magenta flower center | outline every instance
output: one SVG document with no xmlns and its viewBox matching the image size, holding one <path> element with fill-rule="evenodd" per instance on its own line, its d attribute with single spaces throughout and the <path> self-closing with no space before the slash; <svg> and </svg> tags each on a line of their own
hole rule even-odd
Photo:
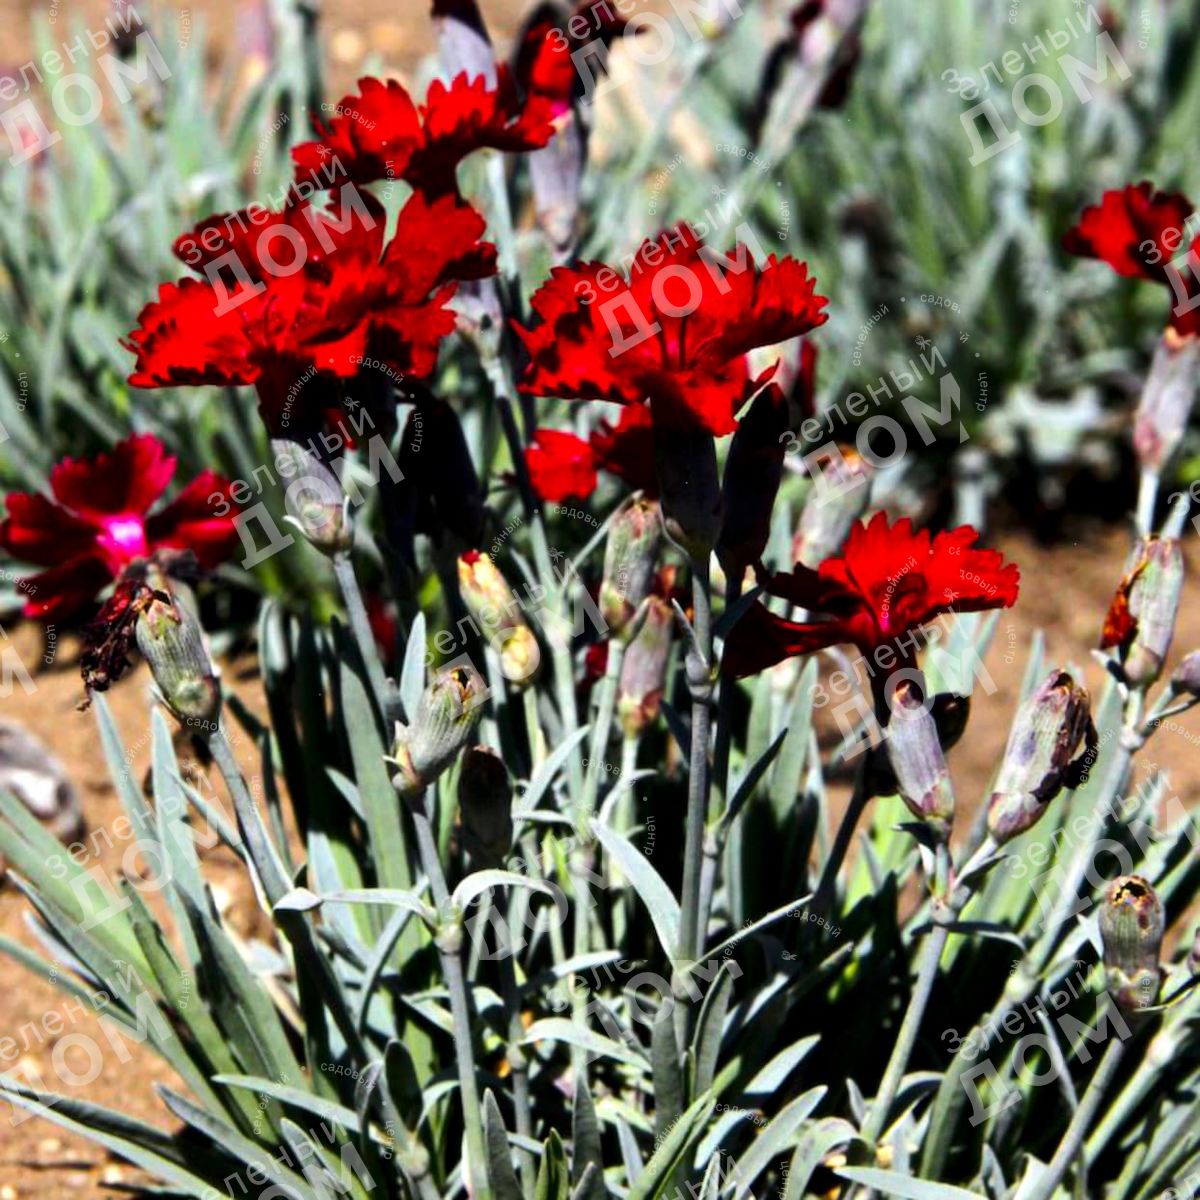
<svg viewBox="0 0 1200 1200">
<path fill-rule="evenodd" d="M 149 552 L 142 515 L 121 514 L 104 519 L 102 529 L 97 539 L 99 544 L 119 566 L 124 566 L 136 559 L 147 557 Z"/>
</svg>

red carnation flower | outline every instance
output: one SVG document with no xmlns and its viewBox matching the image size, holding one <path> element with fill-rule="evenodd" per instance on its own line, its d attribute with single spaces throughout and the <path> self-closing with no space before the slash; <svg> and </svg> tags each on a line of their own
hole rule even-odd
<svg viewBox="0 0 1200 1200">
<path fill-rule="evenodd" d="M 139 356 L 129 383 L 146 388 L 198 384 L 256 385 L 263 416 L 272 434 L 319 425 L 327 398 L 312 384 L 297 388 L 296 382 L 315 372 L 336 381 L 357 375 L 363 357 L 373 357 L 405 375 L 421 378 L 435 369 L 440 340 L 455 328 L 455 315 L 447 306 L 458 280 L 479 278 L 495 269 L 494 247 L 478 240 L 486 224 L 475 210 L 448 195 L 432 203 L 415 193 L 401 210 L 394 239 L 384 248 L 384 213 L 377 201 L 367 196 L 365 209 L 335 223 L 334 210 L 323 212 L 298 203 L 263 229 L 284 225 L 302 233 L 265 241 L 260 229 L 253 239 L 236 237 L 233 246 L 252 284 L 218 289 L 210 280 L 185 279 L 160 285 L 158 300 L 145 306 L 125 346 Z"/>
<path fill-rule="evenodd" d="M 773 574 L 763 581 L 765 590 L 809 611 L 814 619 L 798 623 L 770 613 L 761 603 L 755 603 L 732 628 L 724 649 L 723 671 L 737 678 L 756 673 L 789 658 L 839 644 L 854 644 L 866 657 L 882 647 L 890 647 L 898 654 L 888 672 L 902 669 L 905 655 L 898 641 L 943 613 L 980 611 L 1011 606 L 1018 599 L 1019 571 L 1015 564 L 1004 565 L 999 551 L 972 548 L 979 534 L 967 525 L 931 537 L 927 531 L 915 531 L 907 517 L 889 528 L 885 513 L 879 512 L 868 523 L 859 522 L 852 528 L 839 557 L 824 560 L 816 571 L 798 564 L 790 574 Z M 872 681 L 881 695 L 884 680 L 877 674 Z"/>
<path fill-rule="evenodd" d="M 525 455 L 532 489 L 539 498 L 552 502 L 574 499 L 584 499 L 595 490 L 599 469 L 621 477 L 633 490 L 640 490 L 650 498 L 657 497 L 657 479 L 654 462 L 653 439 L 650 412 L 644 408 L 625 407 L 616 427 L 604 420 L 586 441 L 569 432 L 544 429 L 535 430 L 532 445 L 526 449 Z"/>
<path fill-rule="evenodd" d="M 571 107 L 573 99 L 582 93 L 582 81 L 570 56 L 570 46 L 560 28 L 550 21 L 542 21 L 531 27 L 522 41 L 516 63 L 516 75 L 526 93 L 543 98 L 548 103 L 551 116 L 557 120 Z"/>
<path fill-rule="evenodd" d="M 650 399 L 656 424 L 680 430 L 705 430 L 717 437 L 734 431 L 736 412 L 755 389 L 772 376 L 774 367 L 751 381 L 744 357 L 749 350 L 801 335 L 826 321 L 825 298 L 814 294 L 815 281 L 808 277 L 806 264 L 772 255 L 759 268 L 743 246 L 736 257 L 712 252 L 701 258 L 702 241 L 687 227 L 680 227 L 676 239 L 662 233 L 656 242 L 643 242 L 633 284 L 612 290 L 613 269 L 596 262 L 557 268 L 530 301 L 541 322 L 529 330 L 516 326 L 532 357 L 520 389 L 533 396 L 607 400 L 636 405 Z"/>
<path fill-rule="evenodd" d="M 1144 279 L 1175 287 L 1166 266 L 1183 253 L 1182 244 L 1186 221 L 1194 211 L 1191 202 L 1183 194 L 1154 191 L 1151 183 L 1144 182 L 1103 193 L 1100 204 L 1085 208 L 1077 224 L 1064 235 L 1062 244 L 1069 254 L 1102 260 L 1121 276 Z M 1174 314 L 1167 324 L 1183 335 L 1200 334 L 1200 305 L 1186 312 Z M 1176 271 L 1175 278 L 1181 279 L 1189 300 L 1200 294 L 1200 282 L 1192 274 L 1185 278 Z M 1198 239 L 1193 242 L 1189 262 L 1200 244 Z M 1154 243 L 1151 249 L 1142 249 L 1146 242 Z"/>
<path fill-rule="evenodd" d="M 77 611 L 133 564 L 162 549 L 191 550 L 202 567 L 213 568 L 230 556 L 239 539 L 232 512 L 217 518 L 208 499 L 215 491 L 228 498 L 229 483 L 209 471 L 202 472 L 171 502 L 152 515 L 147 514 L 175 474 L 176 460 L 153 435 L 133 435 L 94 460 L 65 459 L 52 469 L 49 482 L 53 500 L 39 494 L 13 493 L 6 497 L 8 516 L 0 526 L 0 545 L 17 560 L 51 568 L 20 583 L 29 597 L 23 611 L 27 617 L 63 618 Z"/>
<path fill-rule="evenodd" d="M 489 88 L 483 75 L 472 80 L 462 71 L 448 87 L 439 80 L 431 84 L 424 105 L 418 110 L 407 91 L 395 80 L 384 82 L 368 77 L 359 80 L 360 93 L 344 96 L 337 105 L 338 115 L 327 126 L 314 118 L 314 129 L 320 140 L 299 144 L 291 150 L 299 179 L 336 157 L 352 182 L 364 184 L 387 178 L 402 178 L 429 199 L 458 194 L 456 172 L 461 161 L 476 150 L 490 148 L 508 151 L 525 151 L 544 147 L 553 134 L 550 99 L 533 93 L 522 107 L 507 69 L 500 65 L 495 88 Z"/>
</svg>

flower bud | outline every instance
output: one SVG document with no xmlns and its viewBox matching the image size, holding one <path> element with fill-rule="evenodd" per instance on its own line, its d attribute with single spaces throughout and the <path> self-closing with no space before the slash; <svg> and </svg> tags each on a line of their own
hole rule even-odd
<svg viewBox="0 0 1200 1200">
<path fill-rule="evenodd" d="M 746 568 L 760 561 L 769 537 L 772 511 L 781 480 L 785 447 L 783 442 L 788 426 L 787 398 L 776 384 L 769 384 L 755 399 L 733 436 L 725 465 L 722 484 L 724 516 L 716 553 L 728 577 L 741 580 Z"/>
<path fill-rule="evenodd" d="M 1200 651 L 1194 651 L 1185 657 L 1171 677 L 1170 686 L 1172 692 L 1177 694 L 1186 692 L 1193 696 L 1200 696 Z"/>
<path fill-rule="evenodd" d="M 1126 680 L 1132 687 L 1145 689 L 1154 683 L 1160 675 L 1173 635 L 1183 582 L 1183 558 L 1178 541 L 1151 535 L 1140 539 L 1127 562 L 1125 573 L 1106 618 L 1101 643 L 1102 649 L 1115 649 Z"/>
<path fill-rule="evenodd" d="M 892 714 L 888 726 L 888 755 L 899 795 L 915 817 L 927 823 L 940 841 L 948 841 L 954 814 L 954 796 L 934 714 L 924 707 L 920 687 L 906 678 L 895 687 L 891 704 Z"/>
<path fill-rule="evenodd" d="M 485 687 L 479 674 L 471 668 L 458 667 L 439 675 L 421 696 L 409 726 L 396 722 L 396 737 L 391 762 L 398 768 L 392 779 L 393 785 L 402 796 L 415 795 L 434 782 L 472 738 L 481 715 L 481 703 Z"/>
<path fill-rule="evenodd" d="M 1089 694 L 1068 672 L 1054 669 L 1043 684 L 1023 703 L 1014 720 L 994 792 L 989 803 L 987 821 L 989 833 L 1001 845 L 1031 828 L 1042 816 L 1048 804 L 1064 787 L 1075 788 L 1085 780 L 1095 755 L 1097 738 L 1091 718 Z M 1078 753 L 1086 740 L 1086 753 Z"/>
<path fill-rule="evenodd" d="M 200 623 L 190 609 L 168 590 L 165 576 L 153 571 L 156 591 L 137 618 L 135 632 L 138 648 L 149 664 L 155 681 L 168 707 L 181 723 L 203 727 L 217 724 L 221 706 L 221 690 L 203 640 Z"/>
<path fill-rule="evenodd" d="M 654 429 L 655 461 L 659 484 L 664 526 L 667 534 L 693 561 L 706 563 L 719 535 L 722 516 L 722 499 L 718 476 L 714 438 L 703 430 L 683 430 L 659 425 L 656 413 Z"/>
<path fill-rule="evenodd" d="M 517 595 L 487 554 L 472 549 L 458 559 L 458 574 L 460 593 L 469 612 L 479 625 L 481 633 L 496 645 L 505 677 L 516 684 L 531 681 L 540 661 L 540 651 L 536 638 L 514 600 Z"/>
<path fill-rule="evenodd" d="M 669 600 L 655 594 L 650 597 L 645 618 L 637 635 L 626 649 L 621 671 L 617 704 L 618 718 L 625 736 L 636 737 L 643 733 L 658 717 L 665 683 L 667 664 L 675 622 L 674 611 Z"/>
<path fill-rule="evenodd" d="M 873 468 L 852 448 L 842 448 L 840 461 L 836 458 L 816 466 L 823 471 L 823 482 L 815 485 L 803 508 L 792 544 L 792 560 L 815 570 L 822 561 L 838 555 L 854 523 L 864 514 L 870 503 Z"/>
<path fill-rule="evenodd" d="M 601 613 L 614 635 L 627 640 L 630 631 L 629 624 L 634 614 L 649 592 L 662 540 L 661 519 L 657 503 L 641 498 L 622 510 L 614 519 L 609 530 L 606 546 L 603 577 L 599 593 L 599 606 Z"/>
<path fill-rule="evenodd" d="M 1156 348 L 1134 419 L 1133 444 L 1141 466 L 1159 475 L 1181 444 L 1195 399 L 1197 380 L 1200 375 L 1200 340 L 1193 336 L 1182 336 L 1169 325 Z"/>
<path fill-rule="evenodd" d="M 1117 877 L 1109 886 L 1099 912 L 1099 928 L 1103 945 L 1106 988 L 1121 1011 L 1128 1014 L 1146 1009 L 1156 1002 L 1161 982 L 1159 959 L 1164 930 L 1164 913 L 1162 904 L 1150 884 L 1139 875 Z"/>
<path fill-rule="evenodd" d="M 298 528 L 307 541 L 329 556 L 348 550 L 353 544 L 354 534 L 345 493 L 339 480 L 330 467 L 299 444 L 288 439 L 272 439 L 271 448 L 277 462 L 281 457 L 292 461 L 294 476 L 285 491 L 286 520 Z"/>
<path fill-rule="evenodd" d="M 512 806 L 513 794 L 508 772 L 500 756 L 488 747 L 476 746 L 467 750 L 463 757 L 458 785 L 458 796 L 464 843 L 471 855 L 491 865 L 499 865 L 511 850 L 513 839 Z"/>
</svg>

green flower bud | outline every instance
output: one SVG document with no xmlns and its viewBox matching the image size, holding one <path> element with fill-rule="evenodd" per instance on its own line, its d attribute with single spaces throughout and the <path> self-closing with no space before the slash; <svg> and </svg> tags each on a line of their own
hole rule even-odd
<svg viewBox="0 0 1200 1200">
<path fill-rule="evenodd" d="M 987 821 L 989 833 L 1001 845 L 1032 827 L 1044 813 L 1048 804 L 1064 787 L 1075 788 L 1085 780 L 1096 753 L 1097 736 L 1091 719 L 1089 694 L 1068 672 L 1055 669 L 1018 711 L 1012 727 L 995 790 L 989 802 Z M 1079 753 L 1086 740 L 1087 753 Z"/>
<path fill-rule="evenodd" d="M 1107 989 L 1121 1011 L 1127 1013 L 1138 1012 L 1152 1006 L 1156 1002 L 1161 984 L 1159 960 L 1164 930 L 1164 912 L 1162 904 L 1150 884 L 1139 875 L 1118 877 L 1109 886 L 1099 912 L 1099 925 L 1104 951 L 1103 957 Z"/>
<path fill-rule="evenodd" d="M 609 530 L 606 546 L 603 576 L 599 594 L 600 612 L 614 636 L 627 640 L 632 632 L 630 622 L 638 607 L 649 593 L 662 539 L 661 515 L 657 504 L 650 500 L 639 499 L 621 511 L 614 519 Z"/>
<path fill-rule="evenodd" d="M 485 689 L 482 679 L 473 669 L 459 667 L 439 675 L 421 696 L 411 722 L 407 727 L 397 721 L 393 756 L 388 760 L 398 768 L 392 779 L 394 788 L 403 796 L 416 795 L 434 782 L 472 738 L 481 715 L 481 703 Z"/>
<path fill-rule="evenodd" d="M 665 682 L 667 664 L 675 622 L 674 611 L 669 601 L 658 595 L 651 595 L 645 618 L 637 635 L 626 649 L 622 664 L 617 703 L 618 719 L 626 736 L 638 737 L 658 718 Z"/>
<path fill-rule="evenodd" d="M 513 840 L 512 805 L 513 793 L 508 771 L 499 755 L 489 747 L 475 746 L 464 753 L 458 784 L 458 796 L 464 843 L 471 855 L 490 865 L 500 865 L 511 849 Z"/>
<path fill-rule="evenodd" d="M 1146 689 L 1159 678 L 1173 635 L 1183 583 L 1183 560 L 1178 541 L 1152 535 L 1140 539 L 1127 562 L 1125 573 L 1106 618 L 1101 644 L 1102 649 L 1114 649 L 1126 680 L 1132 687 Z"/>
<path fill-rule="evenodd" d="M 1169 325 L 1156 348 L 1134 419 L 1133 443 L 1140 465 L 1159 474 L 1181 444 L 1195 399 L 1197 380 L 1200 376 L 1200 343 L 1195 336 L 1182 335 Z"/>
<path fill-rule="evenodd" d="M 205 646 L 199 621 L 186 604 L 170 592 L 165 575 L 152 568 L 151 575 L 155 591 L 137 617 L 135 631 L 138 648 L 149 664 L 156 684 L 166 704 L 181 723 L 204 728 L 217 723 L 221 707 L 221 689 Z"/>
<path fill-rule="evenodd" d="M 1184 658 L 1172 676 L 1170 683 L 1171 691 L 1176 694 L 1185 692 L 1193 696 L 1200 696 L 1200 651 L 1194 651 Z"/>
<path fill-rule="evenodd" d="M 899 795 L 915 817 L 927 823 L 940 841 L 948 841 L 954 814 L 954 796 L 934 714 L 924 708 L 919 686 L 907 679 L 900 682 L 894 691 L 891 716 L 888 726 L 887 750 Z"/>
<path fill-rule="evenodd" d="M 273 439 L 270 446 L 278 462 L 281 457 L 292 462 L 291 480 L 285 491 L 286 520 L 298 528 L 307 541 L 329 556 L 348 550 L 353 544 L 354 534 L 345 493 L 339 480 L 330 467 L 298 443 L 285 439 Z"/>
</svg>

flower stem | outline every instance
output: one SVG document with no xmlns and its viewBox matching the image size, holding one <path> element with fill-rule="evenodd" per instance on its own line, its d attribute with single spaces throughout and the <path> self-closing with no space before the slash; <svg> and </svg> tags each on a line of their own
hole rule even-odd
<svg viewBox="0 0 1200 1200">
<path fill-rule="evenodd" d="M 605 769 L 605 758 L 610 736 L 622 666 L 626 647 L 622 639 L 614 637 L 609 640 L 606 669 L 598 689 L 598 706 L 591 734 L 588 764 L 582 800 L 580 806 L 581 816 L 585 821 L 594 816 L 601 772 Z"/>
<path fill-rule="evenodd" d="M 1079 1154 L 1085 1135 L 1118 1071 L 1127 1043 L 1119 1038 L 1111 1041 L 1049 1165 L 1034 1182 L 1031 1190 L 1023 1195 L 1021 1200 L 1049 1200 L 1071 1164 Z M 1081 1170 L 1087 1169 L 1081 1162 Z"/>
<path fill-rule="evenodd" d="M 682 894 L 679 957 L 687 964 L 701 958 L 706 931 L 700 924 L 702 858 L 709 802 L 709 741 L 712 689 L 711 671 L 712 649 L 711 611 L 711 585 L 707 557 L 703 562 L 692 560 L 693 623 L 695 642 L 687 654 L 687 677 L 692 706 L 688 800 Z"/>
<path fill-rule="evenodd" d="M 876 1143 L 884 1127 L 908 1063 L 936 977 L 938 964 L 949 933 L 949 926 L 938 923 L 928 935 L 919 955 L 916 982 L 910 997 L 908 1006 L 881 1083 L 862 1130 L 862 1136 L 871 1146 Z"/>
<path fill-rule="evenodd" d="M 381 717 L 385 716 L 386 679 L 371 630 L 365 606 L 349 552 L 342 552 L 333 556 L 334 571 L 346 608 L 351 631 L 364 664 L 369 685 Z"/>
<path fill-rule="evenodd" d="M 468 995 L 461 960 L 462 923 L 450 913 L 451 901 L 432 826 L 427 810 L 425 792 L 410 798 L 409 805 L 414 819 L 419 855 L 437 908 L 439 928 L 435 940 L 448 991 L 453 1022 L 456 1056 L 469 1162 L 469 1193 L 477 1200 L 491 1200 L 492 1194 L 487 1174 L 482 1112 L 477 1085 Z"/>
<path fill-rule="evenodd" d="M 524 1034 L 521 1012 L 520 994 L 512 955 L 505 955 L 500 961 L 501 986 L 507 1021 L 507 1042 L 506 1057 L 511 1070 L 517 1134 L 532 1140 L 533 1130 L 527 1056 L 521 1044 Z M 518 1158 L 522 1188 L 526 1200 L 532 1200 L 534 1194 L 537 1168 L 533 1153 L 523 1148 L 519 1151 Z M 499 918 L 505 926 L 509 926 L 508 895 L 503 889 L 497 889 L 495 904 Z"/>
</svg>

